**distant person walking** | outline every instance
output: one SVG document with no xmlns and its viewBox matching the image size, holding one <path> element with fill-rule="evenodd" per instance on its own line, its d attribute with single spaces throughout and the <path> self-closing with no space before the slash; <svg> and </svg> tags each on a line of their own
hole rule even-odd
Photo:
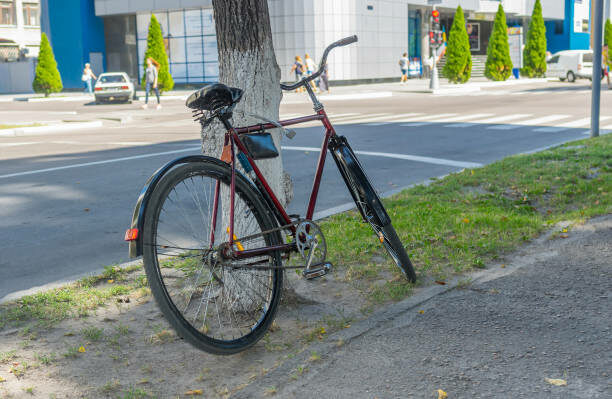
<svg viewBox="0 0 612 399">
<path fill-rule="evenodd" d="M 323 66 L 323 70 L 319 80 L 319 90 L 321 91 L 325 91 L 330 92 L 328 71 L 328 67 L 327 63 Z"/>
<path fill-rule="evenodd" d="M 306 73 L 308 77 L 309 76 L 315 73 L 317 69 L 316 65 L 314 61 L 309 55 L 310 54 L 305 54 Z M 311 80 L 310 84 L 312 88 L 316 91 L 316 87 L 315 83 Z"/>
<path fill-rule="evenodd" d="M 400 82 L 402 83 L 406 83 L 408 78 L 409 59 L 408 59 L 407 55 L 409 55 L 407 53 L 403 53 L 403 54 L 399 61 L 399 64 L 401 72 L 401 78 Z"/>
<path fill-rule="evenodd" d="M 146 91 L 145 100 L 145 104 L 143 105 L 143 109 L 147 109 L 150 90 L 153 88 L 155 92 L 157 100 L 157 109 L 161 109 L 160 98 L 158 86 L 158 73 L 160 64 L 149 56 L 146 60 L 147 66 L 145 73 L 145 86 Z"/>
<path fill-rule="evenodd" d="M 609 72 L 610 74 L 610 66 L 609 49 L 608 45 L 604 45 L 602 51 L 602 71 L 604 75 L 607 79 L 607 83 L 608 89 L 611 89 Z"/>
<path fill-rule="evenodd" d="M 295 72 L 296 82 L 301 80 L 303 75 L 305 71 L 305 67 L 303 62 L 300 56 L 296 56 L 294 64 L 292 65 L 291 72 Z M 296 90 L 296 92 L 298 92 L 303 91 L 301 87 Z"/>
<path fill-rule="evenodd" d="M 84 92 L 86 93 L 93 94 L 93 87 L 92 80 L 97 80 L 97 78 L 93 72 L 91 68 L 89 63 L 87 63 L 86 62 L 84 70 L 83 68 L 82 80 L 84 83 Z"/>
</svg>

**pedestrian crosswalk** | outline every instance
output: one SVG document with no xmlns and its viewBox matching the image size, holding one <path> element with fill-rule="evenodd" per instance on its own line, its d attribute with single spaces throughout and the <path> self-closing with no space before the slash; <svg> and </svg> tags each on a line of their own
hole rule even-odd
<svg viewBox="0 0 612 399">
<path fill-rule="evenodd" d="M 349 125 L 358 124 L 368 126 L 396 126 L 400 128 L 414 128 L 432 125 L 442 128 L 462 129 L 467 128 L 483 128 L 487 130 L 500 132 L 521 129 L 526 129 L 537 132 L 554 133 L 579 128 L 588 127 L 591 121 L 590 117 L 566 114 L 537 115 L 526 113 L 472 113 L 468 114 L 450 113 L 439 113 L 435 114 L 423 112 L 417 112 L 397 114 L 391 113 L 331 113 L 327 113 L 333 125 Z M 322 125 L 319 121 L 314 121 L 303 124 L 295 125 L 296 128 Z M 282 120 L 303 116 L 296 114 L 281 115 Z M 612 116 L 601 116 L 601 122 L 612 119 Z M 612 129 L 612 125 L 601 127 L 605 130 Z"/>
</svg>

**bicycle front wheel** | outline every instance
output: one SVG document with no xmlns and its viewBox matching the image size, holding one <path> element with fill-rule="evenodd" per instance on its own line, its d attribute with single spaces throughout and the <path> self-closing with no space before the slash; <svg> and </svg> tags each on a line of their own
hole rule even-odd
<svg viewBox="0 0 612 399">
<path fill-rule="evenodd" d="M 231 170 L 227 166 L 213 160 L 185 164 L 175 168 L 162 178 L 152 194 L 150 202 L 146 209 L 143 230 L 143 259 L 151 290 L 162 312 L 179 335 L 197 348 L 216 354 L 232 354 L 248 348 L 260 339 L 272 323 L 279 303 L 282 286 L 281 254 L 277 252 L 241 261 L 222 259 L 219 255 L 219 245 L 228 242 L 228 220 Z M 276 227 L 258 191 L 242 175 L 236 174 L 234 220 L 234 235 L 239 238 L 256 235 Z M 276 232 L 233 244 L 240 249 L 250 249 L 281 243 L 280 235 Z M 271 267 L 266 269 L 250 267 L 253 263 Z"/>
<path fill-rule="evenodd" d="M 408 280 L 412 282 L 416 282 L 416 274 L 413 266 L 403 246 L 381 201 L 347 142 L 342 138 L 342 143 L 333 149 L 333 156 L 344 180 L 364 220 L 370 224 L 375 234 L 394 262 L 402 271 Z"/>
</svg>

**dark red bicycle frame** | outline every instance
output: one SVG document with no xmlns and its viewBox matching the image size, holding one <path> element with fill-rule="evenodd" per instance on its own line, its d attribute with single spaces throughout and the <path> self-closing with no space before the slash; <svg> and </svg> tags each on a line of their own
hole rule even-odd
<svg viewBox="0 0 612 399">
<path fill-rule="evenodd" d="M 245 155 L 258 180 L 286 225 L 291 224 L 291 219 L 276 196 L 239 137 L 240 134 L 262 132 L 268 129 L 273 129 L 279 127 L 271 123 L 266 123 L 236 128 L 230 127 L 226 133 L 224 146 L 229 144 L 231 152 L 230 212 L 229 229 L 229 247 L 232 251 L 228 255 L 235 259 L 244 259 L 269 253 L 275 251 L 289 251 L 295 249 L 294 243 L 276 245 L 246 250 L 234 250 L 234 217 L 236 148 Z M 330 139 L 336 135 L 335 131 L 328 118 L 324 109 L 319 109 L 316 114 L 302 117 L 279 121 L 280 126 L 289 126 L 316 120 L 320 120 L 325 128 L 325 135 L 320 152 L 305 219 L 312 219 L 314 212 Z M 210 239 L 211 245 L 213 245 L 217 219 L 217 209 L 220 192 L 220 182 L 217 180 L 215 191 Z M 295 236 L 295 226 L 290 226 L 293 235 Z"/>
</svg>

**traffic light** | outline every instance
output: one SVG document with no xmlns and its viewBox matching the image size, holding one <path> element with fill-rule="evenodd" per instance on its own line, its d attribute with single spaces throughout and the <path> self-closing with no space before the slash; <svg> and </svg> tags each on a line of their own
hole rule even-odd
<svg viewBox="0 0 612 399">
<path fill-rule="evenodd" d="M 434 9 L 431 13 L 431 27 L 429 37 L 430 35 L 430 44 L 437 47 L 442 44 L 442 34 L 439 17 L 440 16 L 440 12 Z"/>
</svg>

